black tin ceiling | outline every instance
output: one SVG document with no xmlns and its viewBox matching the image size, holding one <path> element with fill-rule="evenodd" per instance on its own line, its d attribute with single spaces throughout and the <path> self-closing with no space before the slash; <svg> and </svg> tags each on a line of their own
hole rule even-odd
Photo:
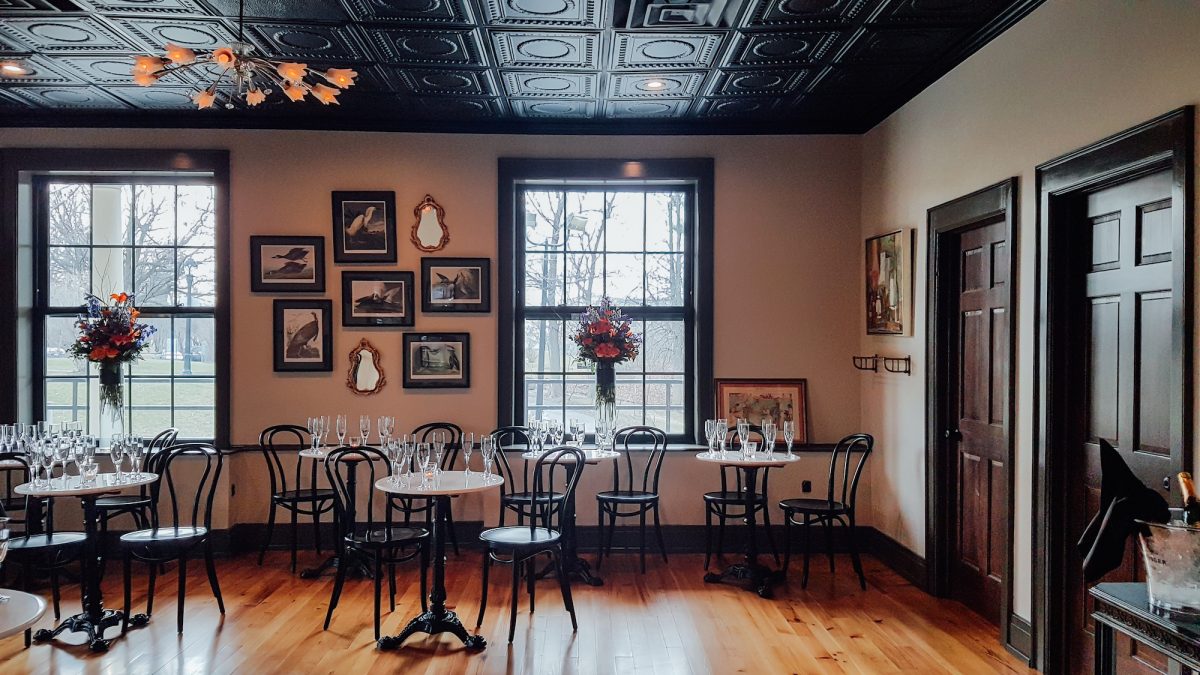
<svg viewBox="0 0 1200 675">
<path fill-rule="evenodd" d="M 237 0 L 0 0 L 0 57 L 22 57 L 32 72 L 27 77 L 0 79 L 0 126 L 148 126 L 353 129 L 560 133 L 858 133 L 867 130 L 1037 6 L 1041 0 L 487 0 L 246 0 L 246 37 L 263 55 L 321 66 L 354 67 L 360 82 L 341 97 L 341 106 L 283 102 L 250 110 L 192 110 L 187 83 L 164 81 L 147 89 L 132 84 L 128 73 L 132 54 L 160 52 L 166 41 L 203 50 L 219 46 L 237 35 Z"/>
</svg>

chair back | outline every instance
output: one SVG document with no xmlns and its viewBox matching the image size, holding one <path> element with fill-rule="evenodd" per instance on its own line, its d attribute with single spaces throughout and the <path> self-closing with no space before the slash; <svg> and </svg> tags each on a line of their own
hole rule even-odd
<svg viewBox="0 0 1200 675">
<path fill-rule="evenodd" d="M 161 480 L 161 471 L 157 471 L 165 450 L 175 445 L 179 432 L 177 428 L 167 428 L 157 434 L 149 443 L 145 451 L 143 463 L 143 469 L 147 472 L 160 474 Z M 151 497 L 151 487 L 147 485 L 142 485 L 139 490 L 141 497 L 146 498 Z"/>
<path fill-rule="evenodd" d="M 296 447 L 302 450 L 310 446 L 311 438 L 307 429 L 298 425 L 282 424 L 267 427 L 260 433 L 259 444 L 267 464 L 270 482 L 270 495 L 288 491 L 289 481 L 279 454 L 281 449 Z M 291 484 L 297 490 L 304 489 L 303 480 L 305 458 L 298 456 Z M 309 488 L 316 489 L 318 460 L 314 458 L 309 462 Z"/>
<path fill-rule="evenodd" d="M 224 453 L 210 443 L 189 442 L 174 445 L 155 455 L 155 467 L 160 475 L 159 479 L 151 485 L 151 496 L 153 505 L 151 509 L 152 527 L 157 530 L 162 526 L 159 506 L 161 502 L 163 485 L 165 484 L 170 502 L 171 527 L 205 527 L 211 534 L 211 516 L 216 490 L 223 467 Z M 185 463 L 178 461 L 182 457 L 198 457 L 197 467 L 202 462 L 203 469 L 196 481 L 193 492 L 184 489 L 182 485 L 177 485 L 176 473 Z"/>
<path fill-rule="evenodd" d="M 501 485 L 501 497 L 506 494 L 527 491 L 529 486 L 529 480 L 530 462 L 522 462 L 522 470 L 519 483 L 518 476 L 508 459 L 506 449 L 520 449 L 515 446 L 524 446 L 522 452 L 532 450 L 532 446 L 527 428 L 518 426 L 507 426 L 495 429 L 490 434 L 496 446 L 496 454 L 498 467 L 505 482 Z"/>
<path fill-rule="evenodd" d="M 19 518 L 9 515 L 10 524 L 22 524 L 24 528 L 24 534 L 40 534 L 42 527 L 42 499 L 26 496 L 22 498 L 14 497 L 10 495 L 5 499 L 0 499 L 0 508 L 9 511 L 23 511 L 24 518 Z M 34 470 L 30 467 L 26 453 L 21 452 L 0 453 L 0 462 L 11 462 L 17 465 L 7 469 L 5 473 L 20 473 L 18 484 L 32 482 L 34 475 Z M 46 500 L 48 513 L 52 514 L 53 499 Z M 52 518 L 48 516 L 46 526 L 52 528 Z M 24 501 L 24 506 L 20 505 L 20 501 Z"/>
<path fill-rule="evenodd" d="M 552 529 L 552 516 L 557 515 L 558 527 L 562 525 L 562 506 L 571 501 L 585 462 L 584 452 L 572 446 L 560 446 L 549 449 L 538 458 L 533 469 L 533 487 L 530 506 L 530 533 L 532 538 L 537 527 Z M 560 501 L 551 499 L 555 492 L 562 494 L 564 498 Z"/>
<path fill-rule="evenodd" d="M 375 495 L 379 492 L 374 486 L 378 479 L 389 475 L 390 466 L 385 454 L 376 448 L 369 446 L 350 447 L 340 446 L 329 452 L 325 460 L 325 471 L 330 485 L 334 492 L 334 504 L 343 534 L 350 534 L 360 531 L 368 532 L 375 528 Z M 350 489 L 349 474 L 355 471 L 356 485 L 366 490 L 367 495 L 365 515 L 356 507 L 356 494 Z M 377 472 L 377 467 L 382 468 L 382 472 Z M 349 517 L 353 511 L 354 518 Z"/>
<path fill-rule="evenodd" d="M 859 433 L 847 436 L 836 443 L 831 459 L 828 477 L 828 499 L 831 506 L 834 501 L 839 501 L 849 509 L 854 510 L 858 486 L 864 466 L 873 449 L 874 438 L 869 434 Z M 835 493 L 835 486 L 840 475 L 840 498 Z M 851 461 L 854 453 L 860 454 L 857 463 Z M 855 468 L 851 474 L 852 463 Z"/>
<path fill-rule="evenodd" d="M 413 430 L 412 435 L 422 443 L 431 442 L 431 437 L 438 432 L 443 432 L 447 439 L 447 443 L 440 466 L 441 470 L 450 470 L 456 462 L 461 446 L 462 430 L 458 425 L 447 422 L 431 422 L 420 425 Z"/>
<path fill-rule="evenodd" d="M 624 489 L 632 492 L 635 488 L 635 471 L 630 444 L 643 443 L 651 446 L 640 474 L 640 491 L 658 493 L 659 479 L 667 445 L 667 436 L 663 430 L 650 426 L 630 426 L 618 430 L 614 437 L 614 446 L 619 445 L 623 446 L 627 481 Z M 622 490 L 621 483 L 620 459 L 613 462 L 614 490 Z"/>
</svg>

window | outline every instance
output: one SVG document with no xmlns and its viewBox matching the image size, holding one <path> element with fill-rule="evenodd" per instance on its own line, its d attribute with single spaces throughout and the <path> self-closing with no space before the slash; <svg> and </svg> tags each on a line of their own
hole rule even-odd
<svg viewBox="0 0 1200 675">
<path fill-rule="evenodd" d="M 126 432 L 150 435 L 172 425 L 180 430 L 180 439 L 209 440 L 216 438 L 218 359 L 223 356 L 217 347 L 217 200 L 214 180 L 210 177 L 110 176 L 74 177 L 43 176 L 34 183 L 37 201 L 35 229 L 38 257 L 35 275 L 33 346 L 35 350 L 35 382 L 40 383 L 40 392 L 35 392 L 45 420 L 81 420 L 95 433 L 99 428 L 98 377 L 94 366 L 72 360 L 64 351 L 76 336 L 74 322 L 87 292 L 107 299 L 108 294 L 125 291 L 134 293 L 143 319 L 158 329 L 142 359 L 126 367 Z"/>
<path fill-rule="evenodd" d="M 594 375 L 585 363 L 580 363 L 570 334 L 581 311 L 607 296 L 633 320 L 635 329 L 644 338 L 641 353 L 634 362 L 617 365 L 617 421 L 620 426 L 647 424 L 661 428 L 676 440 L 694 439 L 698 394 L 697 354 L 710 354 L 709 329 L 698 330 L 698 306 L 698 295 L 711 305 L 710 295 L 697 293 L 698 247 L 711 254 L 700 239 L 697 181 L 685 177 L 629 180 L 549 180 L 533 178 L 512 181 L 512 239 L 502 241 L 502 262 L 512 256 L 511 280 L 507 281 L 502 264 L 502 343 L 506 334 L 512 334 L 511 366 L 506 365 L 502 347 L 501 369 L 511 367 L 515 377 L 501 373 L 501 387 L 512 386 L 501 395 L 502 417 L 518 425 L 531 418 L 583 421 L 590 428 L 594 423 Z"/>
</svg>

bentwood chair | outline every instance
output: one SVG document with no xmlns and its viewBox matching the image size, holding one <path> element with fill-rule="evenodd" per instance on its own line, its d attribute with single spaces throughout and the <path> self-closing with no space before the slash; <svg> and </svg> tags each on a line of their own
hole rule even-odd
<svg viewBox="0 0 1200 675">
<path fill-rule="evenodd" d="M 712 541 L 713 519 L 717 518 L 718 524 L 716 554 L 719 559 L 722 555 L 726 520 L 744 520 L 749 515 L 745 506 L 746 498 L 742 472 L 735 467 L 722 465 L 718 468 L 720 472 L 720 491 L 708 492 L 703 495 L 706 511 L 705 539 L 706 551 L 704 568 L 708 570 L 712 553 Z M 761 470 L 760 486 L 753 499 L 753 512 L 761 514 L 764 527 L 775 562 L 779 565 L 779 555 L 771 525 L 768 504 L 769 467 Z M 761 444 L 763 440 L 761 429 L 756 425 L 750 425 L 749 440 L 754 440 Z M 736 429 L 731 427 L 728 432 L 731 446 L 737 438 Z"/>
<path fill-rule="evenodd" d="M 608 519 L 607 549 L 610 556 L 617 518 L 640 517 L 640 551 L 641 573 L 646 573 L 646 514 L 653 512 L 655 533 L 664 562 L 668 562 L 659 516 L 659 479 L 667 445 L 666 432 L 651 426 L 632 426 L 618 430 L 614 437 L 614 445 L 622 444 L 625 468 L 622 473 L 620 459 L 613 462 L 613 490 L 597 492 L 598 524 L 602 532 L 597 563 L 597 571 L 601 566 L 606 548 L 603 535 L 603 528 L 606 515 Z M 640 483 L 635 485 L 635 471 L 630 442 L 641 442 L 649 446 L 647 456 L 640 472 Z"/>
<path fill-rule="evenodd" d="M 325 471 L 334 491 L 335 506 L 339 522 L 343 524 L 342 556 L 346 556 L 355 551 L 370 557 L 374 564 L 374 634 L 377 642 L 380 636 L 381 582 L 384 564 L 388 567 L 391 610 L 395 610 L 395 565 L 420 557 L 420 590 L 422 609 L 426 609 L 426 597 L 429 531 L 423 528 L 382 526 L 375 521 L 375 481 L 388 475 L 386 468 L 377 476 L 377 464 L 381 469 L 389 466 L 386 456 L 377 449 L 370 447 L 340 447 L 330 452 L 325 461 Z M 365 471 L 368 490 L 365 510 L 352 506 L 355 495 L 349 485 L 349 472 L 357 470 Z M 347 564 L 339 564 L 332 594 L 324 624 L 324 630 L 328 630 L 334 609 L 338 604 L 345 580 Z"/>
<path fill-rule="evenodd" d="M 175 445 L 158 454 L 154 462 L 160 479 L 151 485 L 150 527 L 121 535 L 119 542 L 123 552 L 124 590 L 124 615 L 121 632 L 126 631 L 130 622 L 132 566 L 134 560 L 147 564 L 149 573 L 146 620 L 151 616 L 157 572 L 160 565 L 174 561 L 178 564 L 177 632 L 183 634 L 185 610 L 187 563 L 194 551 L 202 549 L 209 583 L 222 615 L 225 611 L 212 552 L 212 510 L 225 455 L 210 443 L 184 443 Z M 170 522 L 163 522 L 161 513 L 163 484 L 168 491 Z"/>
<path fill-rule="evenodd" d="M 856 495 L 863 468 L 873 449 L 873 437 L 866 434 L 853 434 L 842 439 L 836 444 L 830 460 L 826 499 L 799 498 L 782 500 L 779 505 L 784 514 L 786 545 L 783 569 L 786 575 L 791 555 L 791 524 L 803 525 L 805 534 L 802 588 L 806 587 L 809 573 L 811 530 L 813 526 L 821 525 L 825 531 L 827 552 L 831 573 L 834 573 L 833 523 L 841 524 L 846 530 L 853 566 L 858 576 L 861 588 L 866 591 L 865 578 L 859 556 L 856 538 Z M 834 491 L 840 474 L 840 492 Z M 858 456 L 857 464 L 851 460 L 856 452 Z M 851 465 L 855 468 L 851 476 Z"/>
<path fill-rule="evenodd" d="M 267 427 L 260 433 L 259 444 L 267 464 L 270 481 L 270 508 L 266 535 L 259 553 L 258 564 L 262 566 L 264 555 L 271 542 L 276 519 L 277 507 L 290 512 L 292 532 L 290 546 L 291 571 L 295 573 L 297 566 L 297 553 L 299 533 L 298 515 L 311 516 L 316 553 L 321 554 L 320 518 L 323 513 L 334 511 L 334 490 L 327 488 L 317 488 L 318 462 L 315 458 L 308 458 L 309 471 L 304 470 L 305 458 L 297 457 L 294 472 L 290 483 L 279 453 L 280 449 L 293 447 L 306 448 L 307 430 L 297 425 L 283 424 Z M 305 475 L 309 480 L 305 486 Z"/>
<path fill-rule="evenodd" d="M 511 511 L 516 515 L 518 525 L 523 525 L 526 519 L 534 515 L 533 502 L 533 492 L 531 488 L 531 469 L 533 464 L 520 459 L 509 461 L 508 450 L 520 453 L 535 449 L 530 440 L 530 435 L 525 427 L 509 426 L 498 428 L 492 431 L 491 435 L 496 445 L 496 454 L 499 470 L 505 482 L 501 486 L 499 523 L 497 527 L 504 527 L 506 512 Z M 561 505 L 565 500 L 565 495 L 551 490 L 545 497 Z M 520 462 L 521 471 L 517 472 L 513 466 L 513 461 Z"/>
<path fill-rule="evenodd" d="M 412 435 L 416 442 L 424 443 L 432 441 L 436 434 L 441 434 L 446 440 L 445 452 L 439 465 L 443 471 L 452 469 L 456 461 L 461 448 L 462 430 L 458 425 L 447 422 L 432 422 L 420 425 L 413 430 Z M 393 511 L 403 513 L 403 521 L 406 526 L 410 525 L 413 515 L 423 515 L 428 529 L 433 528 L 430 521 L 433 511 L 433 499 L 389 494 L 387 498 L 387 510 L 390 524 Z M 455 556 L 460 555 L 451 507 L 441 511 Z"/>
<path fill-rule="evenodd" d="M 561 528 L 564 502 L 553 498 L 557 493 L 569 498 L 575 489 L 581 472 L 574 469 L 585 461 L 583 452 L 577 448 L 567 446 L 550 449 L 540 456 L 532 471 L 533 479 L 528 526 L 522 525 L 492 528 L 480 533 L 480 539 L 487 546 L 483 561 L 482 596 L 476 628 L 482 625 L 487 603 L 489 573 L 493 563 L 512 565 L 512 594 L 508 643 L 513 643 L 518 605 L 521 572 L 525 572 L 531 615 L 534 611 L 536 571 L 534 567 L 535 558 L 545 553 L 552 556 L 565 607 L 570 614 L 573 630 L 578 628 L 570 587 L 565 575 L 561 559 Z"/>
<path fill-rule="evenodd" d="M 9 539 L 6 562 L 21 567 L 22 590 L 29 591 L 34 574 L 47 573 L 50 582 L 53 612 L 56 620 L 61 617 L 59 571 L 80 559 L 86 535 L 82 532 L 67 531 L 59 532 L 55 530 L 54 519 L 55 500 L 32 497 L 26 497 L 24 508 L 24 535 Z M 0 461 L 11 462 L 23 468 L 24 478 L 21 483 L 32 481 L 34 473 L 30 468 L 24 455 L 20 453 L 0 453 Z M 26 648 L 31 644 L 31 631 L 27 630 L 24 635 Z"/>
<path fill-rule="evenodd" d="M 133 520 L 135 529 L 145 529 L 149 527 L 149 510 L 151 506 L 151 485 L 142 485 L 136 494 L 111 495 L 99 497 L 96 501 L 101 547 L 108 546 L 108 527 L 110 520 L 127 513 Z M 158 433 L 150 442 L 146 449 L 143 467 L 146 472 L 156 473 L 153 468 L 162 452 L 175 444 L 179 431 L 174 428 L 168 428 Z"/>
</svg>

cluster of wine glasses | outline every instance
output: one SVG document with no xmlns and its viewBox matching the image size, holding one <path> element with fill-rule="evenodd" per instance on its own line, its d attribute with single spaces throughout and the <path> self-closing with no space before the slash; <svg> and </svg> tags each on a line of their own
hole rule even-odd
<svg viewBox="0 0 1200 675">
<path fill-rule="evenodd" d="M 583 450 L 587 433 L 586 427 L 582 420 L 572 418 L 566 427 L 558 419 L 544 419 L 531 417 L 526 427 L 533 450 L 544 453 L 548 440 L 553 448 L 566 444 Z M 606 420 L 599 420 L 596 424 L 595 438 L 597 447 L 602 450 L 611 448 L 616 425 Z"/>
<path fill-rule="evenodd" d="M 82 421 L 51 422 L 42 421 L 35 424 L 14 424 L 0 425 L 0 453 L 15 453 L 23 455 L 33 474 L 33 485 L 39 488 L 54 488 L 53 473 L 56 466 L 62 467 L 58 485 L 62 490 L 66 488 L 70 474 L 68 466 L 75 464 L 75 476 L 85 483 L 95 480 L 98 470 L 95 456 L 99 440 L 94 436 L 83 433 Z"/>
<path fill-rule="evenodd" d="M 789 458 L 793 457 L 793 445 L 795 437 L 795 422 L 791 420 L 783 420 L 779 425 L 771 418 L 762 418 L 759 429 L 762 439 L 762 451 L 768 455 L 772 453 L 782 424 L 782 432 Z M 709 455 L 727 456 L 730 433 L 727 419 L 722 418 L 705 420 L 705 430 Z M 759 443 L 750 439 L 750 421 L 744 418 L 738 418 L 735 422 L 734 430 L 738 443 L 738 450 L 743 458 L 752 459 L 759 450 Z"/>
</svg>

